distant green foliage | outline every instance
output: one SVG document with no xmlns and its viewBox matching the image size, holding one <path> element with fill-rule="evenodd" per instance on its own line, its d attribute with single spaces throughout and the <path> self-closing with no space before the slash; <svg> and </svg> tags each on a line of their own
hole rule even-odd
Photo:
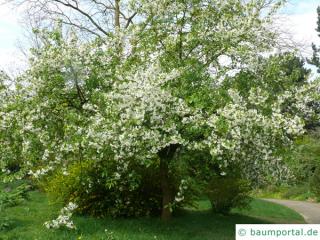
<svg viewBox="0 0 320 240">
<path fill-rule="evenodd" d="M 319 48 L 316 44 L 312 43 L 313 54 L 312 58 L 308 60 L 308 62 L 318 68 L 317 69 L 318 73 L 320 73 L 320 46 Z M 318 32 L 318 36 L 320 37 L 320 5 L 317 9 L 317 17 L 318 15 L 317 27 L 316 31 Z"/>
<path fill-rule="evenodd" d="M 313 131 L 297 140 L 295 145 L 290 153 L 288 163 L 296 178 L 297 184 L 301 184 L 305 183 L 309 181 L 311 176 L 315 173 L 316 169 L 320 167 L 320 128 Z"/>
<path fill-rule="evenodd" d="M 286 161 L 289 168 L 291 172 L 294 176 L 294 181 L 284 184 L 280 186 L 269 186 L 261 190 L 261 192 L 257 192 L 257 195 L 261 197 L 270 197 L 290 199 L 301 200 L 305 200 L 318 198 L 320 200 L 320 143 L 320 128 L 315 129 L 310 131 L 305 135 L 296 140 L 293 148 L 287 150 L 287 154 Z"/>
<path fill-rule="evenodd" d="M 249 182 L 243 179 L 233 177 L 225 176 L 219 176 L 213 178 L 211 182 L 209 183 L 207 193 L 212 206 L 213 211 L 219 213 L 225 214 L 229 213 L 232 208 L 243 208 L 247 206 L 250 202 L 249 191 L 250 193 L 250 186 Z"/>
<path fill-rule="evenodd" d="M 318 200 L 320 200 L 320 167 L 317 167 L 317 168 L 312 176 L 310 180 L 310 187 L 311 191 L 315 194 Z"/>
<path fill-rule="evenodd" d="M 308 184 L 303 184 L 305 185 L 301 185 L 291 186 L 283 190 L 282 195 L 281 193 L 282 198 L 287 199 L 307 200 L 309 199 L 307 198 L 312 198 L 312 196 L 310 192 L 308 190 Z"/>
<path fill-rule="evenodd" d="M 265 198 L 284 199 L 288 199 L 302 201 L 306 201 L 315 200 L 315 194 L 310 191 L 309 182 L 305 182 L 307 183 L 296 185 L 285 185 L 279 186 L 271 185 L 262 189 L 255 189 L 251 194 L 256 197 L 261 198 Z"/>
</svg>

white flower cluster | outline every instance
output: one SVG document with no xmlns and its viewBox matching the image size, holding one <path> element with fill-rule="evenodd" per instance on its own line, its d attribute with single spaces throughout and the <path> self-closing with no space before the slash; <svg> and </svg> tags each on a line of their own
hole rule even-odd
<svg viewBox="0 0 320 240">
<path fill-rule="evenodd" d="M 90 146 L 95 147 L 98 153 L 101 149 L 110 147 L 115 154 L 116 159 L 123 159 L 140 156 L 142 161 L 147 161 L 155 156 L 159 150 L 171 144 L 180 144 L 184 145 L 186 143 L 179 131 L 179 126 L 186 115 L 191 114 L 192 111 L 187 106 L 182 99 L 172 96 L 169 91 L 165 90 L 164 85 L 178 76 L 176 71 L 169 74 L 162 73 L 158 63 L 146 69 L 139 69 L 136 73 L 125 75 L 122 83 L 114 85 L 113 91 L 108 94 L 104 95 L 104 101 L 109 103 L 109 106 L 101 111 L 92 118 L 92 124 L 89 129 L 87 139 L 90 139 Z M 104 147 L 100 145 L 104 143 Z M 181 122 L 177 121 L 179 118 Z"/>
<path fill-rule="evenodd" d="M 71 219 L 73 212 L 78 206 L 75 203 L 69 202 L 68 205 L 60 210 L 60 215 L 55 219 L 44 223 L 44 226 L 49 229 L 58 229 L 61 227 L 66 227 L 69 229 L 75 229 L 76 227 Z"/>
<path fill-rule="evenodd" d="M 39 178 L 45 175 L 49 172 L 53 170 L 54 168 L 51 166 L 47 166 L 49 167 L 42 168 L 35 171 L 31 170 L 29 170 L 28 174 L 34 177 L 35 178 Z"/>
<path fill-rule="evenodd" d="M 288 146 L 292 143 L 291 136 L 301 135 L 304 131 L 304 124 L 301 118 L 296 115 L 291 115 L 276 108 L 272 109 L 272 114 L 266 114 L 258 109 L 252 108 L 253 100 L 255 100 L 256 105 L 260 105 L 265 101 L 266 97 L 256 96 L 260 95 L 261 91 L 256 89 L 250 92 L 250 96 L 247 103 L 239 94 L 236 90 L 229 90 L 230 97 L 232 98 L 232 102 L 226 105 L 224 108 L 218 109 L 217 114 L 211 116 L 206 123 L 211 128 L 211 134 L 201 143 L 209 148 L 212 156 L 216 159 L 220 160 L 221 167 L 222 169 L 234 163 L 242 168 L 247 177 L 254 179 L 261 177 L 266 173 L 270 173 L 269 169 L 277 173 L 276 166 L 281 166 L 281 157 L 276 154 L 280 147 Z"/>
<path fill-rule="evenodd" d="M 264 91 L 260 88 L 252 88 L 250 91 L 248 99 L 250 104 L 257 105 L 263 105 L 269 97 L 269 94 L 265 91 Z"/>
<path fill-rule="evenodd" d="M 174 202 L 177 203 L 182 202 L 185 198 L 184 196 L 185 192 L 188 188 L 187 181 L 184 179 L 182 179 L 179 186 L 179 189 L 175 197 Z"/>
</svg>

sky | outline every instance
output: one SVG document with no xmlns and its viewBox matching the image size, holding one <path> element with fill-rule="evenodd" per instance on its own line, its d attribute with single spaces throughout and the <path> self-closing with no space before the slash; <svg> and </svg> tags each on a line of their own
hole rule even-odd
<svg viewBox="0 0 320 240">
<path fill-rule="evenodd" d="M 320 6 L 320 0 L 289 0 L 289 1 L 280 13 L 283 18 L 284 19 L 280 19 L 283 29 L 287 30 L 293 38 L 293 40 L 297 42 L 303 46 L 301 50 L 303 51 L 303 55 L 310 55 L 312 52 L 310 46 L 312 42 L 320 44 L 320 39 L 317 32 L 315 30 L 317 26 L 317 15 L 316 10 L 317 6 Z"/>
<path fill-rule="evenodd" d="M 311 48 L 311 43 L 313 42 L 320 45 L 320 37 L 317 36 L 317 32 L 315 31 L 317 18 L 316 9 L 320 4 L 320 0 L 289 0 L 289 1 L 279 14 L 280 27 L 287 33 L 289 34 L 291 39 L 296 43 L 297 43 L 302 56 L 307 57 L 312 53 Z M 16 10 L 14 10 L 8 5 L 0 4 L 0 68 L 10 72 L 19 72 L 26 66 L 25 63 L 26 59 L 19 48 L 18 43 L 24 41 L 23 28 L 21 24 L 20 24 L 22 13 Z"/>
<path fill-rule="evenodd" d="M 0 69 L 4 70 L 8 72 L 15 71 L 15 72 L 21 70 L 25 64 L 25 58 L 21 52 L 18 47 L 18 42 L 23 40 L 23 31 L 22 24 L 20 24 L 21 19 L 19 18 L 22 14 L 17 11 L 12 9 L 11 7 L 6 4 L 0 4 Z"/>
</svg>

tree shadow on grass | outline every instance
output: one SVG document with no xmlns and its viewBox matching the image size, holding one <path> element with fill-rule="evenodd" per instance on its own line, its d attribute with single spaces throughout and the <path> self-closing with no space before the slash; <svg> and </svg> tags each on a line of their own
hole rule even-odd
<svg viewBox="0 0 320 240">
<path fill-rule="evenodd" d="M 199 211 L 185 210 L 179 212 L 170 222 L 164 223 L 158 218 L 121 219 L 105 219 L 98 222 L 93 226 L 88 218 L 79 218 L 78 224 L 82 234 L 85 236 L 93 236 L 102 230 L 107 229 L 107 232 L 113 232 L 116 239 L 145 240 L 156 239 L 171 240 L 183 240 L 187 239 L 198 240 L 211 240 L 215 239 L 219 240 L 230 239 L 234 239 L 235 233 L 235 224 L 271 223 L 260 219 L 259 219 L 238 214 L 233 214 L 226 216 L 215 214 L 209 210 Z"/>
</svg>

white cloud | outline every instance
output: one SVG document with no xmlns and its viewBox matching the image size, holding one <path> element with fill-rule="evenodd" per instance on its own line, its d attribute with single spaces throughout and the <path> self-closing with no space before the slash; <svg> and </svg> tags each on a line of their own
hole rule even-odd
<svg viewBox="0 0 320 240">
<path fill-rule="evenodd" d="M 291 0 L 287 5 L 282 11 L 276 24 L 280 31 L 285 33 L 285 39 L 296 46 L 303 57 L 307 58 L 312 55 L 312 51 L 311 44 L 314 43 L 320 47 L 320 38 L 316 30 L 317 24 L 317 14 L 316 9 L 320 4 L 319 0 Z M 316 72 L 316 68 L 312 66 L 307 64 L 306 66 L 313 71 L 313 78 L 319 76 Z"/>
<path fill-rule="evenodd" d="M 311 45 L 313 43 L 320 44 L 320 39 L 316 31 L 317 23 L 317 15 L 316 11 L 317 5 L 314 1 L 300 1 L 295 4 L 293 2 L 289 3 L 280 16 L 277 24 L 280 28 L 280 30 L 286 33 L 288 38 L 289 39 L 297 44 L 300 49 L 303 56 L 307 57 L 312 54 Z"/>
<path fill-rule="evenodd" d="M 3 69 L 8 72 L 16 72 L 20 70 L 25 66 L 25 59 L 22 54 L 17 47 L 17 42 L 18 38 L 20 38 L 22 34 L 22 30 L 21 26 L 19 22 L 19 13 L 17 10 L 13 10 L 8 4 L 1 4 L 0 7 L 0 69 Z"/>
</svg>

